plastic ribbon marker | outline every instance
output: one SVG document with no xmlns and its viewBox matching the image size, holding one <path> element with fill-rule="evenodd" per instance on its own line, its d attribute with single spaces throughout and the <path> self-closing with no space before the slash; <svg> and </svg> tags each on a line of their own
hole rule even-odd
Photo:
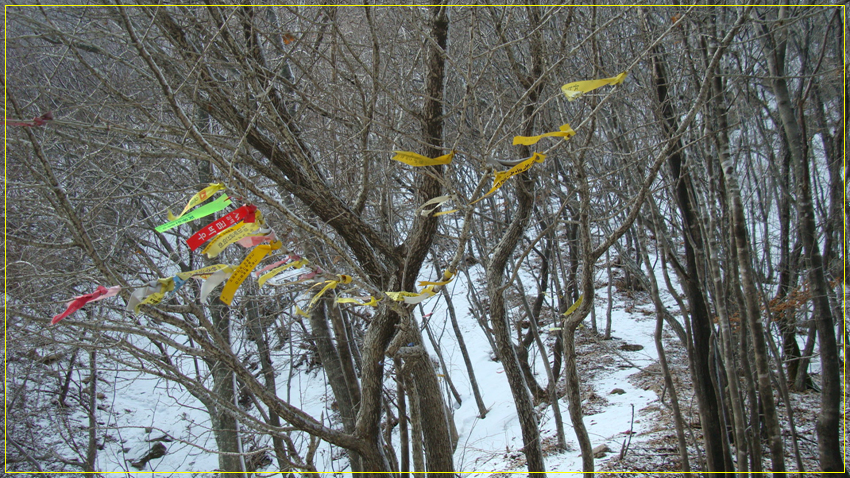
<svg viewBox="0 0 850 478">
<path fill-rule="evenodd" d="M 562 315 L 567 316 L 569 316 L 573 314 L 581 305 L 583 301 L 583 295 L 580 295 L 576 302 L 565 311 Z"/>
<path fill-rule="evenodd" d="M 4 124 L 7 126 L 30 127 L 44 126 L 49 121 L 54 119 L 52 112 L 49 111 L 38 117 L 34 118 L 30 121 L 21 121 L 11 120 L 7 118 L 4 118 Z"/>
<path fill-rule="evenodd" d="M 168 210 L 168 218 L 170 222 L 181 217 L 192 208 L 204 202 L 211 197 L 214 193 L 225 189 L 224 185 L 220 183 L 214 183 L 203 189 L 194 195 L 189 201 L 179 215 L 175 216 Z"/>
<path fill-rule="evenodd" d="M 177 277 L 182 280 L 186 280 L 190 278 L 207 278 L 216 272 L 229 266 L 222 264 L 215 264 L 217 265 L 208 266 L 203 268 L 185 272 L 178 273 L 175 277 Z"/>
<path fill-rule="evenodd" d="M 253 219 L 249 220 L 247 216 L 258 209 L 253 205 L 247 205 L 239 208 L 224 216 L 218 220 L 207 225 L 187 240 L 190 249 L 195 250 L 208 240 L 241 221 L 244 219 L 248 223 L 253 222 Z"/>
<path fill-rule="evenodd" d="M 229 280 L 225 285 L 220 297 L 221 301 L 229 306 L 231 304 L 236 291 L 260 261 L 269 253 L 282 247 L 282 242 L 276 241 L 272 243 L 260 245 L 255 248 L 251 252 L 233 272 Z"/>
<path fill-rule="evenodd" d="M 202 303 L 205 303 L 211 292 L 220 284 L 229 278 L 232 274 L 235 268 L 232 266 L 228 265 L 213 273 L 204 283 L 201 288 L 201 294 L 200 298 Z"/>
<path fill-rule="evenodd" d="M 169 278 L 161 279 L 151 282 L 141 288 L 135 290 L 132 295 L 127 305 L 127 311 L 138 314 L 140 305 L 146 304 L 153 305 L 159 304 L 163 299 L 167 293 L 175 289 L 174 277 Z"/>
<path fill-rule="evenodd" d="M 569 101 L 574 101 L 584 94 L 603 86 L 608 85 L 615 85 L 622 83 L 628 72 L 624 72 L 614 77 L 602 79 L 581 81 L 569 83 L 560 87 Z"/>
<path fill-rule="evenodd" d="M 427 216 L 429 215 L 444 203 L 450 200 L 454 199 L 454 197 L 450 195 L 445 195 L 443 196 L 439 196 L 427 201 L 420 206 L 417 210 L 421 216 Z M 447 214 L 458 211 L 455 209 L 453 210 L 439 212 L 434 214 L 434 216 L 438 216 Z M 429 209 L 425 209 L 426 206 L 433 205 L 435 206 Z"/>
<path fill-rule="evenodd" d="M 251 248 L 264 242 L 272 242 L 277 240 L 275 233 L 270 228 L 262 227 L 256 234 L 241 239 L 236 242 L 244 248 Z"/>
<path fill-rule="evenodd" d="M 298 260 L 301 258 L 293 254 L 289 254 L 283 259 L 279 261 L 275 262 L 264 267 L 255 272 L 258 277 L 262 275 L 262 273 L 280 266 L 285 264 L 291 261 Z"/>
<path fill-rule="evenodd" d="M 531 168 L 534 163 L 542 162 L 545 159 L 546 155 L 535 152 L 532 157 L 525 160 L 507 171 L 496 172 L 493 187 L 484 195 L 471 203 L 470 204 L 474 204 L 483 199 L 491 195 L 501 187 L 507 180 L 516 175 L 524 172 Z"/>
<path fill-rule="evenodd" d="M 214 201 L 184 215 L 179 218 L 156 227 L 156 232 L 164 232 L 182 224 L 210 215 L 223 209 L 231 204 L 230 199 L 225 195 L 223 195 Z"/>
<path fill-rule="evenodd" d="M 422 301 L 435 295 L 436 293 L 433 288 L 435 286 L 429 286 L 417 293 L 404 291 L 396 292 L 384 292 L 388 297 L 394 301 L 399 302 L 403 302 L 407 304 L 413 305 L 421 303 Z"/>
<path fill-rule="evenodd" d="M 258 286 L 261 287 L 270 279 L 281 273 L 287 269 L 292 268 L 298 269 L 308 264 L 307 259 L 300 259 L 275 268 L 270 271 L 260 276 L 258 280 Z"/>
<path fill-rule="evenodd" d="M 352 282 L 353 278 L 348 275 L 338 275 L 338 280 L 333 280 L 327 281 L 325 286 L 314 296 L 308 306 L 308 310 L 317 302 L 326 291 L 334 289 L 340 284 L 347 284 Z"/>
<path fill-rule="evenodd" d="M 376 307 L 378 300 L 372 296 L 367 297 L 353 298 L 337 298 L 335 301 L 336 304 L 340 304 L 351 303 L 358 305 L 365 306 L 369 306 Z M 370 301 L 363 301 L 368 298 Z"/>
<path fill-rule="evenodd" d="M 220 234 L 202 250 L 202 253 L 207 255 L 208 258 L 215 258 L 226 248 L 239 240 L 249 236 L 257 231 L 263 223 L 261 213 L 256 211 L 255 222 L 247 222 L 251 215 L 250 213 L 243 221 L 228 229 L 224 233 Z"/>
<path fill-rule="evenodd" d="M 545 137 L 562 137 L 566 140 L 575 135 L 575 131 L 571 128 L 569 124 L 565 124 L 559 127 L 560 131 L 550 132 L 535 136 L 515 136 L 513 140 L 513 145 L 532 145 L 537 143 L 541 139 Z"/>
<path fill-rule="evenodd" d="M 106 288 L 102 286 L 98 286 L 95 292 L 80 296 L 75 297 L 69 302 L 67 304 L 65 311 L 53 317 L 51 321 L 51 325 L 54 325 L 65 318 L 72 313 L 77 311 L 87 304 L 93 302 L 114 296 L 121 290 L 121 286 L 117 286 Z"/>
<path fill-rule="evenodd" d="M 448 154 L 435 158 L 431 158 L 411 152 L 403 151 L 395 151 L 396 155 L 391 159 L 416 167 L 443 165 L 450 164 L 454 155 L 454 150 Z"/>
<path fill-rule="evenodd" d="M 454 275 L 455 274 L 449 271 L 445 271 L 443 275 L 443 280 L 438 282 L 428 281 L 419 281 L 419 286 L 443 286 L 449 284 L 453 279 Z"/>
</svg>

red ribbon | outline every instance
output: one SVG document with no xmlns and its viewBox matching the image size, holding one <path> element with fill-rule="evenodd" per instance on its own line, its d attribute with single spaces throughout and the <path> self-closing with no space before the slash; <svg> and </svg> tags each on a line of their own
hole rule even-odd
<svg viewBox="0 0 850 478">
<path fill-rule="evenodd" d="M 195 250 L 208 240 L 241 221 L 247 223 L 251 223 L 255 222 L 255 215 L 257 207 L 253 205 L 247 205 L 241 207 L 204 227 L 186 241 L 191 250 Z"/>
<path fill-rule="evenodd" d="M 92 293 L 76 297 L 67 304 L 66 310 L 62 313 L 57 315 L 52 318 L 51 325 L 54 325 L 72 313 L 77 311 L 90 302 L 91 302 L 114 296 L 120 291 L 121 287 L 117 286 L 108 288 L 108 289 L 102 286 L 98 286 L 97 290 Z"/>
<path fill-rule="evenodd" d="M 16 121 L 11 121 L 4 118 L 4 123 L 8 126 L 30 127 L 43 126 L 49 121 L 54 119 L 52 112 L 47 112 L 40 116 L 35 118 L 31 121 L 20 122 Z"/>
</svg>

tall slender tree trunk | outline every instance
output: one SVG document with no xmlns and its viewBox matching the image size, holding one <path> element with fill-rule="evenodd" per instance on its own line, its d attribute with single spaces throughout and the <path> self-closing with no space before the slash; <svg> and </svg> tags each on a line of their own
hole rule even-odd
<svg viewBox="0 0 850 478">
<path fill-rule="evenodd" d="M 820 348 L 821 370 L 821 407 L 817 425 L 818 449 L 822 472 L 845 471 L 840 445 L 841 397 L 841 387 L 838 352 L 835 334 L 834 322 L 828 300 L 828 290 L 823 265 L 823 261 L 817 239 L 817 228 L 812 200 L 811 182 L 808 159 L 804 152 L 804 138 L 797 122 L 786 80 L 784 51 L 786 44 L 781 32 L 775 37 L 773 32 L 766 33 L 768 67 L 772 78 L 772 85 L 783 129 L 788 140 L 795 172 L 798 217 L 805 258 L 808 266 L 808 276 L 813 298 L 815 320 Z M 779 27 L 783 24 L 784 9 L 780 9 Z"/>
<path fill-rule="evenodd" d="M 90 381 L 88 391 L 88 405 L 87 403 L 89 421 L 88 432 L 88 441 L 83 469 L 87 473 L 96 473 L 95 469 L 97 456 L 97 434 L 98 430 L 97 415 L 97 376 L 98 372 L 97 367 L 97 350 L 93 347 L 89 352 L 89 363 Z M 88 315 L 91 320 L 91 312 L 89 311 Z"/>
<path fill-rule="evenodd" d="M 725 472 L 725 458 L 723 450 L 720 413 L 718 400 L 710 378 L 710 338 L 712 331 L 711 319 L 702 292 L 703 288 L 699 281 L 698 260 L 697 254 L 701 252 L 704 242 L 698 222 L 697 213 L 693 203 L 694 193 L 689 171 L 682 169 L 685 162 L 681 140 L 677 140 L 679 147 L 667 158 L 675 184 L 676 198 L 682 218 L 682 230 L 685 237 L 684 243 L 686 266 L 683 285 L 691 311 L 693 351 L 692 356 L 695 391 L 698 399 L 701 422 L 704 433 L 707 467 L 709 472 Z M 668 82 L 660 48 L 656 48 L 652 61 L 654 74 L 653 79 L 660 107 L 660 113 L 666 131 L 670 134 L 678 130 L 678 122 L 668 95 Z"/>
<path fill-rule="evenodd" d="M 510 386 L 521 427 L 524 448 L 529 476 L 533 473 L 545 473 L 545 466 L 541 449 L 539 428 L 531 396 L 520 366 L 507 321 L 507 313 L 504 294 L 504 277 L 506 264 L 522 235 L 528 222 L 533 202 L 531 190 L 533 184 L 527 173 L 521 173 L 516 182 L 518 208 L 510 225 L 495 250 L 491 261 L 487 268 L 487 283 L 490 300 L 490 320 L 500 359 Z"/>
<path fill-rule="evenodd" d="M 684 421 L 680 410 L 677 391 L 670 372 L 663 343 L 663 326 L 666 308 L 661 300 L 655 272 L 649 259 L 645 234 L 641 228 L 637 245 L 646 267 L 648 281 L 650 285 L 650 295 L 656 310 L 656 327 L 654 333 L 654 339 L 659 358 L 659 363 L 662 369 L 665 385 L 670 394 L 670 400 L 673 413 L 680 459 L 683 472 L 687 473 L 691 471 L 684 428 Z M 642 223 L 639 227 L 643 227 Z"/>
</svg>

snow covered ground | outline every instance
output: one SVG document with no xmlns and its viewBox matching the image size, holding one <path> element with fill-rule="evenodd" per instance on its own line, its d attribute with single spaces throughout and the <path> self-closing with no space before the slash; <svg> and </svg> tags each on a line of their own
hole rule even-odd
<svg viewBox="0 0 850 478">
<path fill-rule="evenodd" d="M 612 317 L 612 340 L 606 342 L 583 325 L 576 340 L 585 420 L 593 446 L 606 445 L 611 451 L 596 460 L 597 468 L 609 471 L 635 471 L 628 454 L 623 462 L 616 461 L 626 441 L 631 451 L 673 434 L 671 414 L 660 401 L 662 383 L 654 339 L 655 317 L 653 305 L 646 299 L 616 295 Z M 173 472 L 192 472 L 198 475 L 214 472 L 218 465 L 209 417 L 202 405 L 183 389 L 147 375 L 104 367 L 99 388 L 103 395 L 99 401 L 101 432 L 107 434 L 98 457 L 98 469 L 107 472 L 123 472 L 135 477 L 149 474 L 166 477 Z M 463 360 L 451 327 L 445 302 L 439 295 L 423 303 L 432 332 L 442 350 L 447 370 L 437 371 L 450 375 L 461 396 L 462 404 L 452 403 L 459 439 L 455 457 L 456 470 L 476 476 L 525 471 L 520 428 L 511 394 L 501 363 L 494 361 L 489 342 L 470 311 L 467 280 L 461 274 L 449 287 L 488 414 L 480 419 Z M 328 424 L 334 419 L 332 392 L 320 368 L 295 367 L 291 381 L 283 380 L 289 372 L 289 346 L 275 352 L 274 361 L 282 369 L 278 394 L 315 417 L 321 417 Z M 551 406 L 541 410 L 540 422 L 547 472 L 580 472 L 582 459 L 569 419 L 567 400 L 560 400 L 569 451 L 555 453 L 555 423 Z M 347 461 L 341 449 L 322 443 L 315 457 L 318 471 L 341 473 L 347 471 Z M 679 374 L 676 381 L 688 388 L 687 365 L 682 350 L 672 346 L 679 340 L 668 333 L 668 359 Z M 672 468 L 678 458 L 675 446 L 667 444 L 653 451 L 660 456 L 645 457 L 642 471 L 647 467 Z M 162 437 L 168 453 L 145 464 L 142 472 L 129 464 L 143 455 Z M 606 303 L 605 287 L 597 288 L 596 313 L 600 328 L 604 327 Z M 534 348 L 529 352 L 535 361 L 533 367 L 541 386 L 548 382 L 539 352 Z M 244 445 L 246 449 L 269 447 L 268 437 L 260 437 L 256 443 Z M 70 417 L 83 428 L 88 417 L 81 414 Z M 387 368 L 387 386 L 394 389 L 392 366 Z M 682 391 L 679 396 L 685 409 L 691 392 Z M 478 265 L 470 271 L 474 282 L 483 272 Z M 264 476 L 279 476 L 271 465 L 264 468 Z M 676 311 L 672 298 L 662 296 L 672 312 Z M 306 439 L 296 440 L 296 446 L 306 451 Z M 66 441 L 56 440 L 58 451 L 69 446 Z M 525 284 L 534 284 L 530 277 L 522 279 Z M 540 328 L 544 335 L 551 323 Z M 695 420 L 693 412 L 685 420 Z M 519 307 L 510 313 L 521 314 Z M 392 442 L 398 444 L 397 434 Z"/>
</svg>

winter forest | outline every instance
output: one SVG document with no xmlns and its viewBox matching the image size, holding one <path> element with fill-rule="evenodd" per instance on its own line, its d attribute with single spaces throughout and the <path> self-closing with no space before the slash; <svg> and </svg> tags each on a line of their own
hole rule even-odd
<svg viewBox="0 0 850 478">
<path fill-rule="evenodd" d="M 5 6 L 5 396 L 4 472 L 21 474 L 159 476 L 300 477 L 316 472 L 394 478 L 452 473 L 489 477 L 554 473 L 613 474 L 845 474 L 846 324 L 845 14 L 843 6 L 415 6 L 130 6 L 118 1 L 106 6 Z"/>
</svg>

